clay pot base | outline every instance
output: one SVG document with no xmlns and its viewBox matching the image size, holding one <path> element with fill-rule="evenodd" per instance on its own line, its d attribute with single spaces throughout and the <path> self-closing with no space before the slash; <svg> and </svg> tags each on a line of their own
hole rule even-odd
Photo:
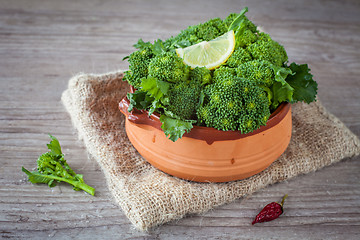
<svg viewBox="0 0 360 240">
<path fill-rule="evenodd" d="M 282 154 L 286 149 L 290 141 L 292 124 L 291 117 L 291 106 L 287 103 L 282 104 L 272 115 L 269 119 L 267 125 L 249 134 L 242 134 L 238 131 L 220 131 L 212 128 L 200 127 L 194 126 L 190 133 L 186 134 L 175 142 L 167 139 L 164 133 L 160 128 L 161 124 L 156 115 L 148 117 L 146 112 L 135 111 L 131 113 L 127 112 L 126 101 L 123 99 L 119 106 L 121 112 L 127 116 L 126 121 L 126 131 L 129 139 L 133 145 L 138 151 L 150 164 L 168 174 L 187 180 L 199 182 L 225 182 L 244 179 L 254 175 L 264 170 Z"/>
</svg>

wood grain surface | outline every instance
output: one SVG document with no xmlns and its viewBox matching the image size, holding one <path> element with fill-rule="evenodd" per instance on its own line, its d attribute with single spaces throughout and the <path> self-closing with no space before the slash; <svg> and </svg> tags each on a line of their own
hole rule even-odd
<svg viewBox="0 0 360 240">
<path fill-rule="evenodd" d="M 122 58 L 134 50 L 132 46 L 139 38 L 149 41 L 174 35 L 188 26 L 216 17 L 225 17 L 231 12 L 238 12 L 245 6 L 249 7 L 248 17 L 260 26 L 287 49 L 290 62 L 308 63 L 319 85 L 318 96 L 326 108 L 346 124 L 356 135 L 360 136 L 360 6 L 359 0 L 250 1 L 220 0 L 188 1 L 148 1 L 144 0 L 122 1 L 83 0 L 79 1 L 0 0 L 0 232 L 1 239 L 353 239 L 360 239 L 360 157 L 348 159 L 319 171 L 268 187 L 250 196 L 216 208 L 206 214 L 189 216 L 183 219 L 168 223 L 146 234 L 135 230 L 120 208 L 112 201 L 102 173 L 95 161 L 88 156 L 82 142 L 78 140 L 69 116 L 60 102 L 61 93 L 66 89 L 69 78 L 79 72 L 103 73 L 120 69 L 127 69 L 128 65 Z M 52 189 L 44 185 L 32 185 L 21 171 L 21 166 L 31 169 L 35 167 L 38 156 L 45 151 L 49 140 L 47 132 L 59 138 L 69 163 L 75 171 L 84 174 L 87 183 L 96 188 L 96 197 L 75 191 L 64 183 Z M 275 221 L 252 226 L 251 221 L 263 206 L 272 201 L 279 201 L 286 192 L 289 196 L 285 204 L 285 213 Z"/>
</svg>

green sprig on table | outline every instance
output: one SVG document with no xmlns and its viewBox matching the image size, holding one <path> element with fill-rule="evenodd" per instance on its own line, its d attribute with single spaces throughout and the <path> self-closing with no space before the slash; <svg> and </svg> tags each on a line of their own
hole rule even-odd
<svg viewBox="0 0 360 240">
<path fill-rule="evenodd" d="M 95 189 L 84 182 L 82 174 L 76 174 L 70 167 L 67 163 L 61 150 L 61 147 L 58 140 L 54 136 L 49 135 L 52 140 L 50 142 L 47 146 L 50 151 L 43 154 L 38 158 L 37 163 L 37 171 L 30 172 L 22 166 L 22 171 L 28 175 L 28 180 L 33 183 L 43 183 L 48 184 L 49 187 L 54 187 L 59 182 L 66 182 L 72 185 L 74 190 L 78 191 L 82 190 L 92 195 L 96 194 L 95 193 Z"/>
</svg>

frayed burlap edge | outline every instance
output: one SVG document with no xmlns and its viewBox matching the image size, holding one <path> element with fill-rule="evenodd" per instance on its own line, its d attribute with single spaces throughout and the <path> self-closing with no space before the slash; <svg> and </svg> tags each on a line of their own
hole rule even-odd
<svg viewBox="0 0 360 240">
<path fill-rule="evenodd" d="M 83 140 L 88 152 L 97 161 L 105 175 L 108 187 L 114 199 L 121 207 L 128 218 L 137 229 L 144 231 L 173 220 L 181 218 L 188 214 L 197 214 L 205 212 L 217 206 L 231 202 L 236 199 L 252 193 L 268 185 L 300 175 L 315 171 L 346 158 L 355 156 L 360 154 L 360 141 L 342 122 L 324 108 L 319 101 L 311 104 L 298 103 L 293 105 L 293 130 L 291 142 L 285 153 L 268 168 L 262 172 L 245 180 L 226 183 L 198 183 L 186 181 L 170 176 L 154 168 L 143 159 L 132 146 L 128 140 L 124 128 L 124 118 L 118 110 L 118 103 L 127 92 L 128 86 L 122 79 L 123 75 L 122 71 L 97 75 L 93 74 L 79 74 L 70 79 L 68 89 L 62 94 L 62 101 L 70 115 L 74 126 L 78 132 L 79 138 Z"/>
</svg>

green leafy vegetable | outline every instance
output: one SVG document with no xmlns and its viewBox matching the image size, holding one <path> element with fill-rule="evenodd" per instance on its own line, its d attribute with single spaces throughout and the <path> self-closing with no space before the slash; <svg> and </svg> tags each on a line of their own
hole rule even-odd
<svg viewBox="0 0 360 240">
<path fill-rule="evenodd" d="M 273 67 L 275 75 L 275 83 L 271 86 L 272 90 L 272 97 L 273 95 L 271 109 L 275 110 L 280 103 L 285 102 L 292 102 L 293 98 L 293 93 L 294 89 L 286 82 L 286 78 L 290 75 L 292 74 L 292 73 L 291 69 L 282 67 L 274 66 Z"/>
<path fill-rule="evenodd" d="M 283 67 L 273 66 L 273 68 L 275 75 L 275 81 L 278 82 L 283 83 L 281 84 L 286 84 L 286 80 L 289 75 L 292 75 L 292 73 L 291 69 Z"/>
<path fill-rule="evenodd" d="M 66 182 L 72 185 L 74 190 L 78 191 L 83 190 L 92 195 L 96 194 L 95 193 L 95 189 L 85 183 L 83 179 L 83 175 L 75 173 L 70 167 L 67 163 L 61 150 L 59 142 L 55 137 L 49 135 L 52 140 L 47 146 L 50 151 L 41 155 L 37 161 L 37 171 L 30 172 L 22 166 L 22 171 L 27 174 L 30 182 L 34 183 L 43 183 L 48 184 L 49 187 L 54 187 L 59 182 Z"/>
<path fill-rule="evenodd" d="M 153 114 L 157 109 L 162 108 L 163 108 L 163 106 L 159 100 L 154 100 L 151 104 L 151 105 L 148 109 L 148 114 L 149 116 Z"/>
<path fill-rule="evenodd" d="M 136 49 L 142 49 L 150 47 L 151 49 L 152 45 L 150 42 L 145 42 L 141 39 L 139 39 L 137 43 L 133 45 Z"/>
<path fill-rule="evenodd" d="M 153 49 L 153 53 L 156 55 L 158 55 L 166 52 L 167 50 L 165 46 L 164 45 L 163 41 L 160 39 L 154 41 Z"/>
<path fill-rule="evenodd" d="M 295 63 L 291 63 L 290 66 L 291 71 L 295 73 L 293 75 L 289 75 L 286 80 L 287 82 L 294 90 L 292 102 L 305 101 L 303 102 L 309 103 L 315 101 L 317 92 L 318 84 L 312 79 L 313 75 L 311 74 L 307 64 L 303 64 L 299 65 Z"/>
<path fill-rule="evenodd" d="M 245 13 L 249 10 L 246 6 L 233 21 L 229 27 L 227 31 L 234 30 L 235 34 L 235 48 L 244 47 L 245 47 L 253 43 L 257 40 L 257 35 L 255 35 L 259 32 L 256 30 L 256 26 L 245 16 Z"/>
<path fill-rule="evenodd" d="M 169 137 L 169 139 L 175 142 L 177 139 L 182 138 L 182 137 L 185 132 L 189 132 L 192 128 L 193 127 L 192 123 L 194 122 L 190 121 L 185 121 L 166 116 L 167 115 L 161 115 L 160 118 L 161 123 L 162 121 L 162 126 L 160 127 L 164 130 L 165 135 Z"/>
<path fill-rule="evenodd" d="M 239 130 L 243 133 L 249 133 L 266 124 L 271 113 L 283 102 L 294 103 L 300 101 L 308 103 L 315 101 L 317 92 L 317 84 L 312 78 L 310 70 L 306 64 L 299 65 L 294 63 L 288 64 L 288 56 L 285 48 L 266 33 L 259 31 L 256 25 L 245 16 L 248 11 L 247 6 L 238 13 L 230 13 L 225 19 L 213 18 L 205 22 L 190 26 L 183 30 L 177 35 L 164 40 L 157 39 L 153 43 L 145 42 L 141 39 L 133 46 L 138 49 L 128 56 L 129 69 L 123 78 L 138 91 L 127 95 L 130 101 L 129 112 L 134 108 L 148 111 L 149 115 L 155 112 L 159 114 L 165 134 L 174 142 L 195 125 L 215 128 L 222 131 Z M 202 67 L 189 68 L 176 53 L 176 48 L 185 48 L 206 41 L 210 41 L 226 33 L 231 30 L 235 32 L 235 48 L 228 60 L 216 69 L 209 69 Z"/>
<path fill-rule="evenodd" d="M 55 155 L 62 155 L 61 147 L 59 141 L 54 137 L 50 135 L 51 140 L 52 139 L 49 144 L 47 144 L 48 149 L 52 151 L 50 152 Z"/>
<path fill-rule="evenodd" d="M 148 78 L 142 80 L 141 86 L 143 91 L 145 91 L 152 97 L 157 100 L 159 100 L 165 95 L 166 95 L 169 89 L 171 84 L 167 82 L 159 80 L 156 78 L 152 77 L 148 77 Z"/>
<path fill-rule="evenodd" d="M 228 26 L 228 31 L 233 30 L 234 30 L 234 31 L 238 29 L 243 21 L 244 21 L 245 17 L 245 13 L 248 12 L 248 8 L 246 6 L 245 8 L 241 10 L 241 11 L 235 20 L 233 20 L 233 21 L 229 27 Z"/>
<path fill-rule="evenodd" d="M 127 96 L 130 102 L 128 109 L 129 113 L 130 112 L 135 108 L 139 110 L 144 110 L 151 106 L 153 102 L 155 99 L 147 94 L 146 92 L 140 90 L 133 93 L 128 93 Z"/>
<path fill-rule="evenodd" d="M 275 82 L 272 86 L 273 99 L 272 100 L 272 106 L 271 104 L 272 109 L 276 109 L 276 108 L 280 103 L 285 102 L 291 102 L 292 100 L 293 92 L 293 88 L 287 83 L 279 82 Z"/>
</svg>

